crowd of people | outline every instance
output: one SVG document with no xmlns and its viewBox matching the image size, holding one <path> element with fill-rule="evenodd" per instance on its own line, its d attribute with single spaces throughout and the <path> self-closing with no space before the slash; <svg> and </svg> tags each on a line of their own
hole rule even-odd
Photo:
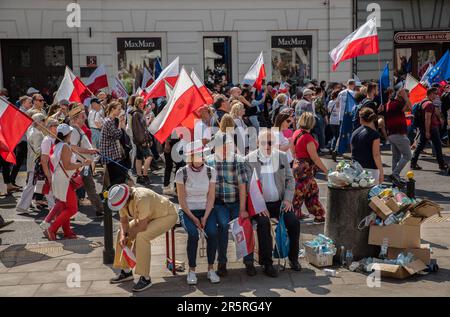
<svg viewBox="0 0 450 317">
<path fill-rule="evenodd" d="M 248 218 L 247 201 L 250 179 L 256 170 L 267 210 L 251 218 L 257 225 L 259 263 L 268 276 L 275 277 L 279 274 L 272 264 L 273 247 L 270 218 L 284 217 L 290 241 L 289 260 L 292 270 L 301 271 L 298 259 L 301 221 L 309 217 L 302 208 L 303 203 L 316 224 L 325 222 L 325 210 L 320 201 L 316 174 L 320 172 L 327 176 L 328 170 L 321 157 L 330 153 L 334 160 L 346 152 L 364 168 L 370 171 L 378 183 L 386 181 L 381 156 L 381 147 L 390 145 L 392 152 L 392 170 L 390 179 L 395 186 L 403 187 L 406 181 L 401 177 L 407 164 L 413 169 L 421 169 L 418 163 L 420 155 L 430 141 L 440 170 L 448 170 L 442 150 L 442 144 L 448 140 L 447 122 L 450 109 L 450 84 L 428 87 L 426 99 L 412 106 L 406 88 L 388 89 L 380 94 L 379 87 L 376 81 L 360 82 L 350 78 L 345 84 L 311 81 L 303 87 L 292 87 L 285 83 L 266 83 L 260 92 L 246 85 L 226 86 L 218 84 L 212 87 L 213 104 L 201 107 L 197 112 L 198 118 L 192 135 L 175 130 L 162 145 L 151 134 L 149 126 L 168 101 L 164 98 L 146 101 L 141 96 L 131 95 L 128 100 L 116 99 L 104 92 L 99 92 L 87 105 L 62 100 L 47 107 L 43 96 L 34 90 L 32 96 L 23 96 L 16 103 L 34 122 L 15 149 L 17 162 L 14 166 L 0 158 L 3 177 L 8 193 L 23 191 L 16 208 L 18 213 L 30 213 L 32 206 L 49 210 L 41 226 L 48 240 L 57 240 L 60 227 L 66 239 L 77 239 L 69 223 L 78 210 L 78 202 L 87 198 L 95 208 L 97 218 L 103 215 L 103 198 L 95 189 L 94 175 L 103 167 L 103 189 L 108 191 L 109 208 L 120 213 L 121 228 L 117 240 L 115 266 L 122 272 L 110 282 L 121 283 L 134 277 L 120 251 L 126 247 L 135 248 L 137 263 L 135 273 L 141 276 L 133 290 L 142 291 L 150 286 L 150 241 L 174 226 L 178 218 L 187 232 L 188 284 L 197 284 L 196 259 L 200 232 L 207 242 L 208 279 L 214 284 L 227 274 L 227 253 L 229 222 L 237 217 Z M 147 188 L 152 184 L 148 173 L 164 167 L 163 196 Z M 253 276 L 257 273 L 252 252 L 243 258 L 247 274 Z M 23 188 L 16 183 L 18 172 L 26 160 L 27 181 Z M 166 195 L 177 195 L 179 206 L 169 200 Z M 346 145 L 342 131 L 352 134 Z M 356 104 L 348 110 L 348 98 L 353 98 Z M 1 90 L 5 98 L 8 92 Z M 213 269 L 217 259 L 217 270 Z"/>
</svg>

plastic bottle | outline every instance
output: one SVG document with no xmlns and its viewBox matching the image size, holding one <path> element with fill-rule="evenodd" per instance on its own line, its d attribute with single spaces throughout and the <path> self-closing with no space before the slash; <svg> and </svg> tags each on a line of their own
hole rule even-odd
<svg viewBox="0 0 450 317">
<path fill-rule="evenodd" d="M 346 265 L 350 266 L 353 261 L 353 254 L 351 249 L 347 249 L 345 259 Z"/>
<path fill-rule="evenodd" d="M 339 272 L 335 271 L 337 270 L 329 269 L 324 269 L 324 272 L 327 276 L 336 277 L 338 276 Z"/>
<path fill-rule="evenodd" d="M 397 220 L 394 214 L 392 214 L 388 216 L 384 221 L 384 225 L 387 226 L 393 224 L 397 222 Z"/>
<path fill-rule="evenodd" d="M 340 251 L 340 263 L 341 267 L 344 267 L 345 265 L 345 247 L 343 246 L 341 246 Z"/>
<path fill-rule="evenodd" d="M 380 259 L 385 259 L 387 255 L 388 243 L 388 239 L 386 238 L 383 239 L 383 245 L 382 243 L 381 250 L 379 256 Z"/>
</svg>

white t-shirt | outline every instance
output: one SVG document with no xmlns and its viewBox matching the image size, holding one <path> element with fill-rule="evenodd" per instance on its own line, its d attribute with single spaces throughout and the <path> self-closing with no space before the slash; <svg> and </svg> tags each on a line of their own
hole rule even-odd
<svg viewBox="0 0 450 317">
<path fill-rule="evenodd" d="M 80 130 L 82 134 L 81 136 L 80 134 L 76 128 L 74 128 L 71 135 L 70 143 L 71 145 L 75 145 L 85 149 L 93 149 L 93 147 L 88 138 L 80 128 Z M 92 155 L 88 154 L 83 154 L 83 156 L 87 159 L 92 159 Z M 85 160 L 78 155 L 77 154 L 77 158 L 80 162 Z M 80 140 L 80 136 L 81 138 L 81 143 Z"/>
<path fill-rule="evenodd" d="M 208 178 L 207 170 L 207 166 L 203 165 L 202 169 L 198 172 L 193 171 L 190 166 L 186 165 L 178 170 L 175 177 L 175 183 L 180 184 L 184 184 L 184 174 L 183 170 L 187 170 L 187 179 L 185 184 L 186 198 L 187 205 L 190 210 L 206 210 L 207 195 L 209 190 L 209 183 L 216 183 L 217 174 L 214 168 L 208 167 L 211 171 L 211 179 Z"/>
<path fill-rule="evenodd" d="M 197 120 L 194 127 L 194 140 L 202 140 L 204 139 L 211 140 L 211 128 L 205 124 L 202 120 Z"/>
<path fill-rule="evenodd" d="M 91 109 L 88 116 L 88 120 L 89 128 L 93 129 L 91 128 L 99 129 L 96 124 L 96 122 L 102 124 L 104 123 L 104 118 L 102 115 L 100 111 L 98 111 Z"/>
<path fill-rule="evenodd" d="M 330 114 L 330 125 L 339 125 L 340 117 L 339 118 L 340 109 L 339 105 L 336 102 L 336 100 L 330 100 L 328 104 L 328 110 Z"/>
<path fill-rule="evenodd" d="M 288 145 L 289 143 L 289 139 L 285 137 L 283 133 L 280 131 L 273 131 L 273 134 L 275 138 L 275 145 L 279 146 L 277 147 Z M 289 164 L 290 163 L 293 161 L 293 156 L 290 148 L 288 150 L 284 152 L 286 153 Z"/>
<path fill-rule="evenodd" d="M 259 160 L 264 163 L 261 166 L 261 185 L 264 198 L 266 202 L 275 202 L 280 200 L 280 196 L 278 190 L 276 186 L 275 179 L 274 175 L 275 175 L 271 157 L 265 157 L 258 152 Z"/>
<path fill-rule="evenodd" d="M 41 155 L 47 155 L 47 157 L 50 153 L 51 148 L 53 145 L 56 139 L 50 136 L 45 136 L 42 142 L 41 147 Z"/>
</svg>

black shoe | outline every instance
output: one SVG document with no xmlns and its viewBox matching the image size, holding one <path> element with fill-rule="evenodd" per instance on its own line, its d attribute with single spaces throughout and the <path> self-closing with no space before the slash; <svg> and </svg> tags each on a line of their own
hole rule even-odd
<svg viewBox="0 0 450 317">
<path fill-rule="evenodd" d="M 278 277 L 278 273 L 277 271 L 272 264 L 266 264 L 264 267 L 264 272 L 267 276 L 272 277 Z"/>
<path fill-rule="evenodd" d="M 337 152 L 336 151 L 332 151 L 332 158 L 334 162 L 337 162 Z"/>
<path fill-rule="evenodd" d="M 133 292 L 140 292 L 145 290 L 151 287 L 152 285 L 150 277 L 148 280 L 142 276 L 141 276 L 139 280 L 134 286 L 132 289 Z"/>
<path fill-rule="evenodd" d="M 216 272 L 219 277 L 225 277 L 228 273 L 226 266 L 226 263 L 219 263 L 218 266 L 217 272 Z"/>
<path fill-rule="evenodd" d="M 257 271 L 253 263 L 247 263 L 249 264 L 245 264 L 246 268 L 246 272 L 248 276 L 253 276 L 257 275 Z"/>
<path fill-rule="evenodd" d="M 294 260 L 296 261 L 290 261 L 290 265 L 291 269 L 293 269 L 295 271 L 301 271 L 302 269 L 301 265 L 298 260 Z"/>
<path fill-rule="evenodd" d="M 129 273 L 127 273 L 123 270 L 121 270 L 121 272 L 115 277 L 111 279 L 110 280 L 110 284 L 116 284 L 121 283 L 127 281 L 133 280 L 133 274 L 131 270 Z"/>
<path fill-rule="evenodd" d="M 411 163 L 411 164 L 410 166 L 412 170 L 422 170 L 422 166 L 421 168 L 417 163 L 415 164 Z"/>
<path fill-rule="evenodd" d="M 12 219 L 11 221 L 5 221 L 3 217 L 0 214 L 0 228 L 6 227 L 7 226 L 13 223 Z"/>
<path fill-rule="evenodd" d="M 447 164 L 440 164 L 439 167 L 440 170 L 446 171 L 449 167 Z"/>
</svg>

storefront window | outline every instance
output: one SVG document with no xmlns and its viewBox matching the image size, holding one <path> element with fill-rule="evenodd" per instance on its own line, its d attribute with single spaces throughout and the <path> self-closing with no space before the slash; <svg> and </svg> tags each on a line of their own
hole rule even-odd
<svg viewBox="0 0 450 317">
<path fill-rule="evenodd" d="M 45 66 L 50 67 L 64 67 L 65 65 L 65 51 L 64 46 L 60 45 L 48 45 L 44 46 L 44 62 Z"/>
<path fill-rule="evenodd" d="M 430 65 L 435 65 L 437 60 L 436 56 L 437 56 L 438 52 L 434 50 L 424 49 L 422 49 L 417 51 L 417 63 L 418 77 L 421 78 L 425 73 Z"/>
<path fill-rule="evenodd" d="M 203 37 L 204 57 L 204 74 L 205 84 L 211 89 L 215 84 L 219 83 L 224 86 L 231 82 L 232 59 L 231 58 L 231 37 L 227 36 L 223 37 Z"/>
<path fill-rule="evenodd" d="M 155 64 L 158 59 L 161 60 L 161 38 L 153 37 L 155 38 L 117 38 L 118 62 L 118 75 L 124 84 L 128 91 L 130 93 L 134 91 L 141 85 L 144 67 L 148 68 L 154 75 Z"/>
<path fill-rule="evenodd" d="M 399 49 L 395 49 L 395 75 L 399 78 L 407 77 L 406 76 L 407 74 L 412 72 L 412 53 L 411 48 L 397 48 Z"/>
<path fill-rule="evenodd" d="M 281 82 L 285 81 L 293 85 L 303 84 L 306 79 L 311 79 L 311 60 L 312 36 L 304 36 L 294 35 L 292 36 L 272 36 L 271 43 L 272 81 Z"/>
</svg>

